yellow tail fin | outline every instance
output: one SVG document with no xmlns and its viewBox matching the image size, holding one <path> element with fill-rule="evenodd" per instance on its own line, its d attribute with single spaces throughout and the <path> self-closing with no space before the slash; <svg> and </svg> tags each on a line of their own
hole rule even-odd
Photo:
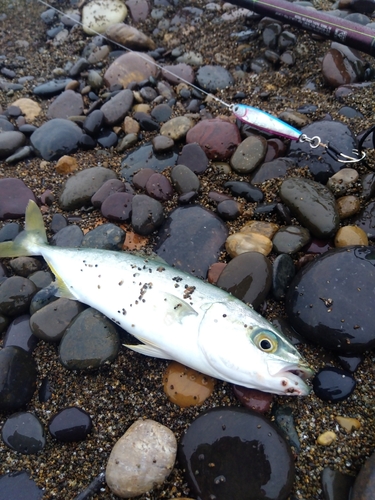
<svg viewBox="0 0 375 500">
<path fill-rule="evenodd" d="M 13 241 L 0 243 L 0 258 L 9 257 L 40 255 L 41 251 L 41 248 L 47 244 L 47 238 L 42 215 L 37 205 L 34 201 L 30 200 L 27 206 L 25 216 L 25 230 L 20 233 Z"/>
</svg>

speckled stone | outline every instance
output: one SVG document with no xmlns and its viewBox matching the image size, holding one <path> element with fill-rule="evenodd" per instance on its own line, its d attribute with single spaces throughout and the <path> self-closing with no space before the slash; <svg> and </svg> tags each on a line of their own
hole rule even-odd
<svg viewBox="0 0 375 500">
<path fill-rule="evenodd" d="M 18 257 L 13 259 L 8 263 L 16 275 L 20 276 L 27 277 L 31 274 L 41 269 L 42 263 L 38 259 L 31 257 Z"/>
<path fill-rule="evenodd" d="M 121 22 L 124 20 L 127 14 L 127 9 L 124 3 L 120 0 L 95 0 L 84 5 L 82 12 L 82 22 L 85 33 L 92 35 L 97 34 L 95 32 L 104 33 L 107 27 L 114 23 Z M 97 15 L 99 11 L 101 15 Z"/>
<path fill-rule="evenodd" d="M 242 141 L 234 153 L 230 160 L 230 164 L 234 171 L 240 174 L 248 174 L 254 171 L 262 162 L 266 154 L 267 148 L 267 140 L 261 136 L 253 135 Z"/>
<path fill-rule="evenodd" d="M 185 138 L 187 134 L 193 126 L 193 122 L 190 118 L 183 116 L 179 116 L 181 117 L 176 117 L 169 120 L 161 127 L 160 132 L 161 135 L 168 137 L 175 141 L 181 140 Z"/>
<path fill-rule="evenodd" d="M 343 196 L 337 199 L 336 204 L 340 219 L 345 219 L 354 215 L 360 210 L 360 201 L 358 197 L 353 195 L 346 195 L 348 196 Z"/>
<path fill-rule="evenodd" d="M 118 84 L 125 88 L 132 82 L 140 82 L 146 80 L 151 77 L 156 77 L 160 71 L 154 64 L 154 59 L 146 54 L 142 53 L 140 58 L 137 52 L 133 52 L 124 54 L 114 60 L 107 70 L 104 75 L 104 81 L 107 87 Z"/>
<path fill-rule="evenodd" d="M 172 181 L 175 188 L 179 194 L 184 194 L 193 191 L 197 192 L 200 188 L 200 183 L 199 179 L 195 173 L 191 169 L 184 165 L 177 165 L 172 169 L 171 176 Z"/>
<path fill-rule="evenodd" d="M 135 421 L 116 443 L 111 452 L 106 469 L 106 482 L 112 492 L 122 498 L 132 498 L 148 491 L 156 485 L 162 484 L 173 468 L 177 451 L 177 442 L 173 432 L 166 427 L 157 422 L 148 419 Z"/>
</svg>

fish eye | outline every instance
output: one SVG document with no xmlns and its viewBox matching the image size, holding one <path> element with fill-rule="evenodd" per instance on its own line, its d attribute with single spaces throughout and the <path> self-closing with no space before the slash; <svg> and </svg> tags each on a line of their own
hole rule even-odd
<svg viewBox="0 0 375 500">
<path fill-rule="evenodd" d="M 264 331 L 262 332 L 257 334 L 254 340 L 255 345 L 262 351 L 268 353 L 273 353 L 277 351 L 278 346 L 278 342 L 276 336 L 271 332 Z"/>
</svg>

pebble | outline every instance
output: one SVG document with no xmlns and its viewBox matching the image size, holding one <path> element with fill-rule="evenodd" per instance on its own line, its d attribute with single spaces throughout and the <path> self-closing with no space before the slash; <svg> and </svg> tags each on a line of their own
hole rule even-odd
<svg viewBox="0 0 375 500">
<path fill-rule="evenodd" d="M 45 435 L 42 423 L 34 414 L 27 412 L 14 413 L 14 414 L 7 418 L 2 428 L 1 435 L 3 441 L 8 447 L 17 452 L 26 455 L 35 454 L 42 450 L 46 443 Z"/>
<path fill-rule="evenodd" d="M 215 387 L 215 379 L 178 363 L 173 361 L 168 366 L 163 377 L 164 391 L 170 401 L 182 408 L 193 406 L 201 406 L 207 398 L 211 395 Z"/>
<path fill-rule="evenodd" d="M 83 238 L 83 233 L 81 229 L 78 225 L 72 225 L 63 228 L 56 233 L 51 239 L 50 244 L 56 246 L 60 247 L 73 248 L 77 248 L 81 245 Z"/>
<path fill-rule="evenodd" d="M 82 248 L 92 248 L 113 251 L 122 250 L 126 234 L 125 231 L 116 225 L 108 223 L 101 224 L 84 235 L 81 245 Z"/>
<path fill-rule="evenodd" d="M 353 432 L 354 430 L 358 430 L 361 428 L 361 424 L 359 420 L 355 418 L 336 416 L 335 419 L 339 424 L 342 428 L 343 428 L 349 433 Z"/>
<path fill-rule="evenodd" d="M 246 182 L 242 181 L 229 181 L 224 184 L 224 188 L 229 188 L 233 196 L 238 197 L 243 197 L 246 201 L 256 203 L 262 202 L 264 198 L 263 192 L 258 188 Z"/>
<path fill-rule="evenodd" d="M 32 191 L 25 184 L 21 179 L 11 178 L 2 178 L 0 181 L 0 220 L 15 219 L 24 217 L 25 213 L 26 207 L 30 199 L 36 202 L 37 201 Z"/>
<path fill-rule="evenodd" d="M 109 457 L 106 469 L 106 482 L 112 492 L 122 498 L 129 498 L 143 494 L 158 485 L 162 484 L 172 471 L 175 462 L 177 450 L 177 442 L 173 432 L 166 427 L 155 421 L 148 419 L 135 421 L 115 444 Z"/>
<path fill-rule="evenodd" d="M 151 175 L 146 184 L 145 189 L 148 195 L 155 199 L 159 201 L 167 201 L 172 197 L 173 193 L 173 188 L 168 178 L 160 173 L 155 173 Z"/>
<path fill-rule="evenodd" d="M 354 482 L 354 478 L 348 474 L 344 474 L 339 471 L 330 469 L 329 467 L 324 467 L 321 477 L 322 487 L 324 494 L 325 500 L 349 500 L 350 496 L 350 491 L 352 486 Z"/>
<path fill-rule="evenodd" d="M 267 221 L 251 220 L 241 227 L 240 233 L 250 234 L 257 233 L 267 237 L 267 238 L 272 239 L 276 233 L 279 229 L 279 225 Z"/>
<path fill-rule="evenodd" d="M 341 220 L 345 219 L 354 215 L 359 212 L 361 206 L 360 201 L 358 197 L 353 195 L 346 195 L 348 196 L 343 196 L 336 200 L 336 204 L 338 213 Z"/>
<path fill-rule="evenodd" d="M 104 75 L 104 81 L 107 87 L 110 87 L 119 83 L 125 90 L 127 86 L 134 81 L 139 82 L 147 80 L 151 77 L 156 78 L 160 70 L 152 63 L 155 62 L 153 58 L 144 53 L 140 53 L 142 57 L 138 57 L 138 51 L 124 54 L 117 58 L 115 60 L 106 71 Z"/>
<path fill-rule="evenodd" d="M 191 119 L 185 116 L 173 118 L 161 126 L 160 133 L 162 135 L 170 138 L 174 141 L 178 141 L 184 139 L 185 137 L 192 128 L 193 127 L 193 123 Z"/>
<path fill-rule="evenodd" d="M 301 250 L 304 246 L 308 244 L 310 240 L 310 235 L 309 231 L 305 228 L 298 226 L 284 226 L 278 230 L 274 237 L 272 241 L 274 251 L 280 254 L 283 253 L 294 254 Z"/>
<path fill-rule="evenodd" d="M 205 65 L 200 67 L 196 75 L 196 79 L 199 86 L 207 92 L 215 92 L 219 90 L 224 89 L 233 85 L 234 81 L 232 75 L 224 67 L 216 65 Z"/>
<path fill-rule="evenodd" d="M 174 142 L 171 138 L 163 136 L 158 135 L 152 139 L 152 144 L 154 151 L 159 153 L 163 153 L 170 150 L 174 146 Z"/>
<path fill-rule="evenodd" d="M 18 131 L 5 131 L 0 133 L 0 159 L 6 158 L 10 156 L 23 146 L 26 141 L 25 135 Z"/>
<path fill-rule="evenodd" d="M 323 446 L 329 446 L 337 439 L 337 435 L 332 431 L 326 431 L 318 436 L 317 441 L 317 443 Z"/>
<path fill-rule="evenodd" d="M 339 217 L 333 195 L 326 187 L 317 182 L 302 178 L 291 178 L 284 181 L 280 188 L 280 196 L 282 200 L 289 208 L 300 224 L 306 228 L 317 238 L 326 239 L 332 237 L 337 231 L 339 224 Z"/>
<path fill-rule="evenodd" d="M 42 265 L 40 261 L 35 258 L 31 257 L 18 257 L 13 259 L 8 263 L 14 272 L 16 274 L 20 276 L 27 277 L 31 274 L 41 269 Z"/>
<path fill-rule="evenodd" d="M 71 322 L 78 314 L 84 310 L 84 305 L 78 302 L 63 298 L 58 298 L 58 299 L 46 305 L 34 313 L 30 319 L 30 325 L 32 333 L 38 338 L 50 342 L 56 342 L 60 341 Z"/>
<path fill-rule="evenodd" d="M 282 435 L 270 421 L 258 413 L 246 409 L 219 407 L 207 411 L 194 420 L 181 440 L 178 457 L 185 472 L 186 480 L 194 495 L 203 498 L 214 498 L 221 500 L 232 498 L 239 500 L 256 500 L 262 497 L 272 500 L 286 500 L 290 494 L 294 478 L 294 462 L 290 448 Z"/>
<path fill-rule="evenodd" d="M 284 299 L 290 284 L 296 273 L 295 266 L 292 258 L 286 253 L 282 253 L 276 257 L 276 258 L 273 262 L 272 271 L 272 293 L 274 298 L 278 301 Z"/>
<path fill-rule="evenodd" d="M 291 326 L 305 338 L 312 342 L 341 354 L 359 354 L 372 348 L 375 344 L 370 298 L 372 294 L 375 270 L 372 261 L 374 254 L 372 247 L 355 246 L 327 252 L 299 271 L 292 282 L 286 297 L 286 310 Z M 341 273 L 344 268 L 346 273 Z"/>
<path fill-rule="evenodd" d="M 5 474 L 0 477 L 0 482 L 1 500 L 18 500 L 21 498 L 26 498 L 29 500 L 41 500 L 45 493 L 44 489 L 38 487 L 34 480 L 30 478 L 30 475 L 28 471 L 18 470 L 17 471 Z"/>
<path fill-rule="evenodd" d="M 250 252 L 258 252 L 266 256 L 271 252 L 273 246 L 272 242 L 268 237 L 263 235 L 259 233 L 250 233 L 239 232 L 229 235 L 225 243 L 226 250 L 232 259 L 239 256 L 239 255 Z"/>
<path fill-rule="evenodd" d="M 69 155 L 77 151 L 79 146 L 79 140 L 81 139 L 82 133 L 81 129 L 74 123 L 68 120 L 59 118 L 55 118 L 45 123 L 32 133 L 30 140 L 32 146 L 38 156 L 48 161 L 58 160 L 62 155 Z"/>
<path fill-rule="evenodd" d="M 312 381 L 313 389 L 317 397 L 324 401 L 335 402 L 342 401 L 348 398 L 353 392 L 356 386 L 356 382 L 350 373 L 340 369 L 332 367 L 327 367 L 322 369 L 317 373 Z"/>
<path fill-rule="evenodd" d="M 272 394 L 236 385 L 233 385 L 233 391 L 235 396 L 241 403 L 246 409 L 252 410 L 258 413 L 266 413 L 270 410 L 273 399 L 273 395 Z"/>
<path fill-rule="evenodd" d="M 77 160 L 73 157 L 66 155 L 65 155 L 60 158 L 59 159 L 56 164 L 55 169 L 57 173 L 65 175 L 71 173 L 72 173 L 78 169 L 78 164 Z"/>
<path fill-rule="evenodd" d="M 121 22 L 114 23 L 109 25 L 105 32 L 105 34 L 111 41 L 124 46 L 133 50 L 148 50 L 153 51 L 156 47 L 155 42 L 149 37 L 144 34 L 133 26 L 128 25 Z"/>
<path fill-rule="evenodd" d="M 370 240 L 375 240 L 375 201 L 370 201 L 361 211 L 360 213 L 351 220 L 352 224 L 358 227 L 364 231 Z"/>
<path fill-rule="evenodd" d="M 333 88 L 336 88 L 342 85 L 355 83 L 358 82 L 358 77 L 354 68 L 350 60 L 341 52 L 335 48 L 331 48 L 326 54 L 322 62 L 322 75 L 325 83 Z"/>
<path fill-rule="evenodd" d="M 365 462 L 355 480 L 351 494 L 350 499 L 353 500 L 372 500 L 374 492 L 375 482 L 375 477 L 374 473 L 375 469 L 375 454 L 372 454 Z"/>
<path fill-rule="evenodd" d="M 12 346 L 20 347 L 29 353 L 33 352 L 39 341 L 37 337 L 33 335 L 33 333 L 30 327 L 30 314 L 24 314 L 26 315 L 21 315 L 15 318 L 9 325 L 3 339 L 3 347 Z M 6 327 L 6 323 L 4 329 L 4 331 Z"/>
<path fill-rule="evenodd" d="M 92 308 L 88 308 L 76 316 L 74 320 L 66 330 L 59 346 L 59 358 L 64 367 L 70 370 L 91 370 L 96 369 L 105 364 L 113 361 L 117 356 L 120 345 L 119 336 L 116 328 L 111 321 L 96 310 Z"/>
<path fill-rule="evenodd" d="M 176 165 L 171 172 L 171 179 L 173 183 L 174 187 L 179 194 L 183 194 L 191 192 L 198 192 L 200 188 L 200 183 L 199 179 L 193 171 L 188 167 L 184 165 Z"/>
<path fill-rule="evenodd" d="M 3 283 L 0 288 L 0 313 L 11 317 L 20 315 L 28 312 L 31 300 L 37 289 L 33 282 L 26 278 L 18 276 L 12 276 Z"/>
<path fill-rule="evenodd" d="M 132 209 L 131 220 L 132 226 L 135 232 L 143 236 L 146 236 L 152 233 L 162 225 L 164 221 L 163 207 L 161 203 L 155 199 L 143 194 L 136 194 L 132 200 Z"/>
<path fill-rule="evenodd" d="M 104 33 L 108 27 L 115 23 L 122 22 L 125 18 L 127 14 L 127 9 L 124 3 L 120 0 L 95 0 L 85 4 L 82 10 L 82 18 L 83 30 L 89 35 L 95 35 L 98 33 Z"/>
<path fill-rule="evenodd" d="M 272 414 L 275 423 L 282 432 L 287 440 L 290 444 L 294 448 L 295 452 L 299 454 L 301 450 L 301 445 L 295 425 L 293 411 L 291 407 L 287 406 L 282 406 L 274 405 L 272 409 Z"/>
<path fill-rule="evenodd" d="M 56 118 L 66 119 L 72 116 L 79 116 L 83 114 L 84 105 L 82 95 L 72 90 L 65 90 L 51 103 L 48 109 L 47 116 L 48 119 L 58 119 Z"/>
<path fill-rule="evenodd" d="M 163 225 L 159 230 L 156 239 L 157 243 L 154 248 L 155 253 L 170 265 L 187 272 L 197 277 L 206 278 L 210 266 L 218 260 L 223 245 L 227 237 L 228 229 L 222 220 L 212 212 L 198 205 L 194 206 L 179 207 L 171 212 Z M 189 245 L 183 244 L 188 241 Z"/>
<path fill-rule="evenodd" d="M 355 169 L 351 168 L 343 168 L 328 179 L 327 186 L 335 195 L 341 195 L 341 196 L 345 195 L 348 189 L 354 187 L 359 178 L 359 173 Z"/>
<path fill-rule="evenodd" d="M 63 78 L 61 79 L 56 79 L 46 82 L 34 87 L 33 92 L 36 96 L 46 99 L 53 97 L 59 94 L 64 91 L 67 85 L 72 82 L 72 78 Z"/>
<path fill-rule="evenodd" d="M 224 220 L 230 221 L 238 218 L 243 212 L 243 206 L 239 203 L 234 200 L 226 200 L 221 202 L 217 206 L 217 212 L 220 217 Z"/>
<path fill-rule="evenodd" d="M 53 437 L 59 441 L 66 443 L 83 441 L 92 430 L 93 424 L 90 415 L 82 409 L 77 407 L 69 407 L 61 410 L 52 416 L 48 424 L 48 430 Z"/>
<path fill-rule="evenodd" d="M 267 150 L 267 140 L 261 136 L 253 135 L 248 137 L 241 142 L 232 156 L 230 160 L 230 164 L 234 171 L 242 175 L 247 175 L 254 171 L 264 160 Z"/>
<path fill-rule="evenodd" d="M 288 172 L 296 166 L 296 161 L 292 158 L 276 158 L 276 159 L 262 163 L 258 169 L 252 174 L 251 184 L 260 184 L 268 180 L 275 179 L 282 179 L 287 176 Z"/>
<path fill-rule="evenodd" d="M 227 291 L 244 302 L 252 305 L 256 310 L 262 304 L 271 288 L 272 282 L 272 267 L 270 262 L 263 254 L 256 252 L 246 252 L 232 259 L 221 273 L 217 282 L 217 286 Z"/>
<path fill-rule="evenodd" d="M 83 130 L 89 135 L 93 137 L 97 136 L 102 126 L 104 118 L 104 114 L 102 110 L 97 110 L 92 111 L 89 115 L 88 115 L 83 123 Z"/>
<path fill-rule="evenodd" d="M 174 166 L 177 161 L 178 155 L 174 148 L 170 151 L 164 154 L 155 154 L 152 144 L 148 143 L 132 151 L 123 158 L 121 165 L 121 175 L 125 180 L 130 182 L 136 172 L 143 168 L 150 168 L 156 172 L 161 172 L 168 167 Z"/>
<path fill-rule="evenodd" d="M 181 82 L 180 76 L 186 81 L 190 83 L 194 83 L 195 76 L 193 68 L 188 64 L 182 62 L 173 66 L 167 65 L 163 66 L 162 72 L 162 76 L 173 85 L 176 85 Z"/>
<path fill-rule="evenodd" d="M 28 123 L 33 122 L 40 114 L 42 110 L 41 106 L 35 101 L 31 99 L 27 98 L 20 98 L 13 102 L 12 104 L 19 107 Z"/>
<path fill-rule="evenodd" d="M 0 411 L 5 412 L 15 412 L 29 403 L 32 398 L 36 388 L 37 372 L 36 364 L 32 355 L 20 347 L 12 346 L 8 346 L 0 350 Z"/>
<path fill-rule="evenodd" d="M 236 125 L 220 119 L 208 119 L 199 122 L 189 130 L 186 136 L 186 141 L 188 144 L 193 143 L 198 143 L 209 159 L 222 161 L 229 160 L 241 142 L 241 138 L 240 133 Z"/>
<path fill-rule="evenodd" d="M 126 115 L 130 110 L 133 103 L 133 94 L 131 90 L 125 89 L 116 94 L 116 95 L 103 104 L 100 111 L 103 113 L 103 121 L 108 127 L 112 127 L 118 124 L 123 121 Z"/>
<path fill-rule="evenodd" d="M 68 178 L 63 187 L 59 200 L 60 207 L 64 210 L 73 210 L 83 206 L 90 205 L 92 197 L 105 182 L 111 179 L 117 179 L 115 172 L 106 168 L 98 166 L 85 169 Z"/>
<path fill-rule="evenodd" d="M 345 226 L 340 228 L 337 232 L 335 236 L 334 243 L 336 248 L 346 247 L 354 245 L 363 245 L 367 246 L 369 243 L 368 238 L 366 234 L 362 229 L 357 226 Z"/>
<path fill-rule="evenodd" d="M 184 165 L 190 169 L 196 174 L 201 174 L 205 172 L 208 166 L 209 162 L 206 154 L 199 144 L 194 143 L 184 145 L 178 158 L 178 163 Z"/>
</svg>

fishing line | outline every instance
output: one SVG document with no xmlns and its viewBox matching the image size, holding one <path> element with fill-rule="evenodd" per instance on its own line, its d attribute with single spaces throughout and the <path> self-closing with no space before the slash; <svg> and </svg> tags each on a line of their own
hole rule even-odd
<svg viewBox="0 0 375 500">
<path fill-rule="evenodd" d="M 90 28 L 91 32 L 116 45 L 128 52 L 134 54 L 146 62 L 171 75 L 190 87 L 207 96 L 226 107 L 241 121 L 259 130 L 299 142 L 307 143 L 313 149 L 319 147 L 323 147 L 332 158 L 341 163 L 355 163 L 360 161 L 367 155 L 359 149 L 353 149 L 350 155 L 341 152 L 328 143 L 323 143 L 319 136 L 310 137 L 278 118 L 257 108 L 242 104 L 229 104 L 212 94 L 204 90 L 180 76 L 165 68 L 161 65 L 150 59 L 141 53 L 112 40 L 94 29 Z M 54 7 L 44 0 L 36 0 L 41 4 L 68 18 L 77 24 L 84 28 L 84 24 L 71 16 Z"/>
</svg>

